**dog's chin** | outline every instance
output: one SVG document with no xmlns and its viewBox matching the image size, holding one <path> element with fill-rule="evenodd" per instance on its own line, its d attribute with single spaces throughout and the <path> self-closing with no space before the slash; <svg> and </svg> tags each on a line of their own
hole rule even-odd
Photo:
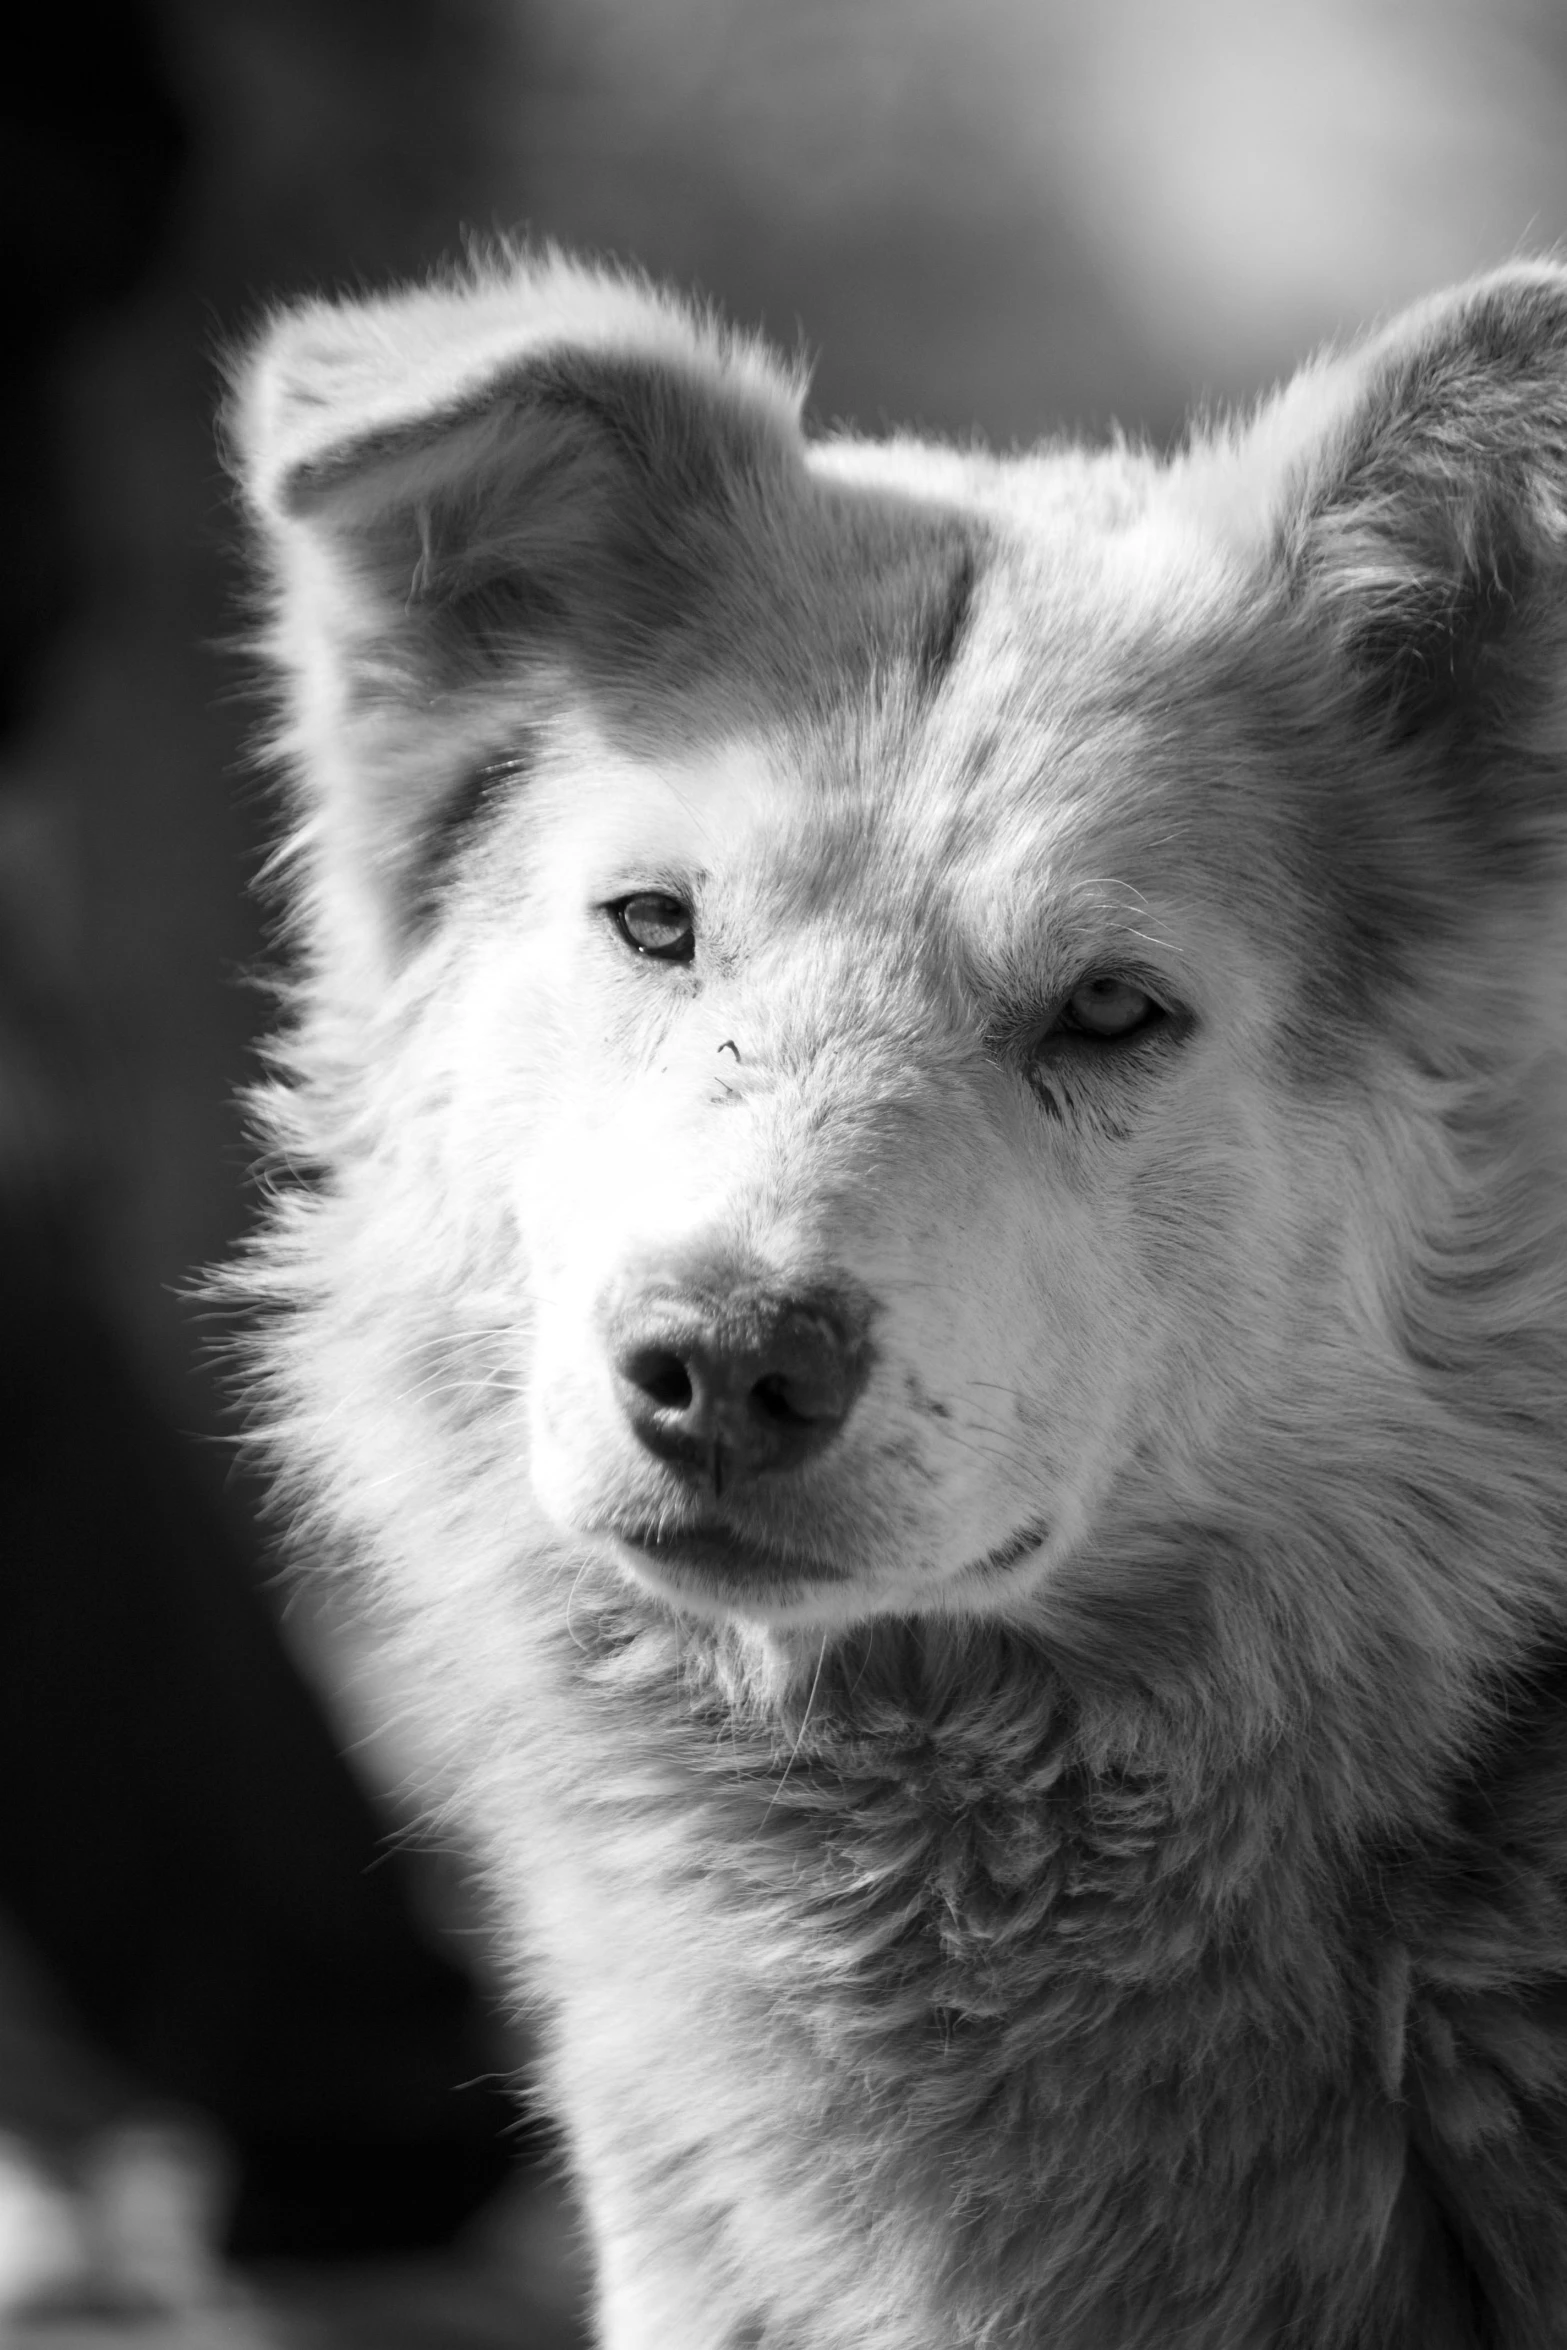
<svg viewBox="0 0 1567 2350">
<path fill-rule="evenodd" d="M 724 1529 L 693 1528 L 670 1530 L 637 1527 L 601 1533 L 617 1565 L 636 1584 L 679 1609 L 712 1617 L 777 1625 L 844 1620 L 864 1611 L 853 1570 Z"/>
<path fill-rule="evenodd" d="M 930 1564 L 879 1569 L 806 1556 L 727 1530 L 697 1528 L 668 1531 L 640 1528 L 598 1532 L 622 1571 L 639 1586 L 684 1612 L 781 1628 L 844 1625 L 876 1615 L 929 1612 L 989 1613 L 995 1596 L 1013 1583 L 1016 1571 L 1050 1543 L 1049 1528 L 1030 1527 L 983 1556 L 945 1569 Z"/>
</svg>

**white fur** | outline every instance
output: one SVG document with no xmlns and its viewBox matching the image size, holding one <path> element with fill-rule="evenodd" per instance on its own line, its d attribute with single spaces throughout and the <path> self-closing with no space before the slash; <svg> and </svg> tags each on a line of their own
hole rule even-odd
<svg viewBox="0 0 1567 2350">
<path fill-rule="evenodd" d="M 796 380 L 660 294 L 561 262 L 521 262 L 430 291 L 285 317 L 247 363 L 233 421 L 276 598 L 266 649 L 283 676 L 301 981 L 265 1117 L 285 1170 L 258 1260 L 280 1455 L 312 1531 L 358 1567 L 400 1670 L 450 1751 L 450 1793 L 484 1858 L 518 1976 L 548 2015 L 548 2071 L 601 2262 L 600 2337 L 613 2350 L 1263 2349 L 1458 2350 L 1567 2341 L 1566 2055 L 1550 1987 L 1567 1968 L 1567 1836 L 1540 1828 L 1562 1773 L 1536 1695 L 1567 1632 L 1563 1461 L 1562 475 L 1567 468 L 1567 278 L 1539 264 L 1439 299 L 1164 464 L 1125 446 L 1000 460 L 900 443 L 805 446 Z M 839 1434 L 796 1470 L 695 1496 L 629 1419 L 612 1335 L 663 1280 L 869 1301 L 871 1370 Z M 1126 975 L 1170 1014 L 1121 1052 L 1086 1047 L 1062 1013 L 1094 975 Z M 604 910 L 643 890 L 694 909 L 694 964 L 639 960 Z M 1516 1878 L 1481 1901 L 1469 1792 L 1489 1773 Z M 519 761 L 458 827 L 464 769 Z M 414 905 L 446 826 L 432 912 Z"/>
</svg>

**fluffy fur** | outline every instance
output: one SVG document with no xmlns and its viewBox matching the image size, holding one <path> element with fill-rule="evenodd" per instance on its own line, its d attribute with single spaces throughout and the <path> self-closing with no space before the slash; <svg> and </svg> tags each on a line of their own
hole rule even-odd
<svg viewBox="0 0 1567 2350">
<path fill-rule="evenodd" d="M 636 282 L 551 258 L 508 258 L 460 283 L 278 316 L 238 369 L 232 435 L 271 593 L 265 643 L 280 682 L 298 992 L 263 1109 L 277 1173 L 257 1255 L 274 1443 L 314 1537 L 357 1573 L 489 1877 L 588 2213 L 607 2350 L 1542 2350 L 1567 2343 L 1567 1486 L 1564 1468 L 1567 270 L 1523 264 L 1431 301 L 1165 461 L 1123 446 L 1013 456 L 802 436 L 799 382 L 763 350 Z"/>
</svg>

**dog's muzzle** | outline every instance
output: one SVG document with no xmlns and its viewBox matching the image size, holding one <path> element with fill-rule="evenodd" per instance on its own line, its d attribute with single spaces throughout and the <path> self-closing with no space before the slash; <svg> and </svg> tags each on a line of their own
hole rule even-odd
<svg viewBox="0 0 1567 2350">
<path fill-rule="evenodd" d="M 664 1272 L 619 1301 L 606 1333 L 617 1394 L 627 1422 L 641 1445 L 689 1486 L 714 1500 L 763 1476 L 796 1470 L 812 1460 L 839 1434 L 867 1380 L 871 1356 L 866 1337 L 868 1314 L 849 1289 L 790 1294 L 749 1283 L 715 1284 L 710 1273 L 683 1281 Z"/>
</svg>

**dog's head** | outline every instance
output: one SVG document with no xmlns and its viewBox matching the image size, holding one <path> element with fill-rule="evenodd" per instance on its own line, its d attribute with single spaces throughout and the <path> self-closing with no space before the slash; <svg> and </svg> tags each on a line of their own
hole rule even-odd
<svg viewBox="0 0 1567 2350">
<path fill-rule="evenodd" d="M 298 779 L 307 1084 L 345 1229 L 360 1321 L 403 1315 L 407 1403 L 441 1316 L 486 1330 L 493 1420 L 554 1524 L 683 1606 L 787 1624 L 908 1610 L 1027 1611 L 1093 1560 L 1149 1556 L 1149 1531 L 1176 1516 L 1245 1517 L 1443 1423 L 1442 1377 L 1468 1381 L 1456 1419 L 1473 1426 L 1484 1350 L 1559 1302 L 1520 1303 L 1553 1240 L 1559 1147 L 1567 446 L 1567 272 L 1521 266 L 1414 313 L 1166 464 L 1124 448 L 994 459 L 915 444 L 807 443 L 797 382 L 761 350 L 625 280 L 545 260 L 388 303 L 306 307 L 275 325 L 243 371 L 234 434 L 277 586 L 270 645 L 290 684 L 284 747 Z"/>
</svg>

